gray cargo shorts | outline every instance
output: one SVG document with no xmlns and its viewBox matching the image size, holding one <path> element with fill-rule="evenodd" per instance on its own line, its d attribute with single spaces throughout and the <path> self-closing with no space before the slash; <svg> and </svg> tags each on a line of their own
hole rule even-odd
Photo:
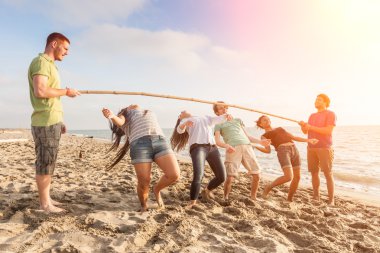
<svg viewBox="0 0 380 253">
<path fill-rule="evenodd" d="M 35 160 L 36 175 L 52 175 L 54 171 L 56 163 L 59 146 L 59 142 L 61 137 L 61 133 L 62 123 L 58 123 L 50 126 L 32 126 L 32 133 L 35 144 L 36 162 Z"/>
</svg>

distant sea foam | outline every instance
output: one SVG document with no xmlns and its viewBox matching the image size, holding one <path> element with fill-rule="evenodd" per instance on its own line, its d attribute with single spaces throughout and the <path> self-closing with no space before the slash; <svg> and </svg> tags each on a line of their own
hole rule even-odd
<svg viewBox="0 0 380 253">
<path fill-rule="evenodd" d="M 335 157 L 333 170 L 337 186 L 352 189 L 361 192 L 375 192 L 380 190 L 380 126 L 339 126 L 335 128 L 333 137 L 334 143 Z M 261 166 L 264 174 L 270 177 L 274 177 L 282 175 L 282 171 L 280 168 L 274 148 L 272 146 L 272 152 L 269 154 L 262 153 L 256 149 L 255 152 Z M 89 136 L 100 139 L 111 140 L 111 134 L 110 130 L 73 130 L 68 133 L 84 136 Z M 296 142 L 296 145 L 299 150 L 302 161 L 302 183 L 307 185 L 310 181 L 310 176 L 307 170 L 306 151 L 307 143 Z M 304 136 L 298 127 L 283 127 L 293 135 Z M 255 128 L 247 128 L 252 135 L 258 138 L 263 132 Z M 188 149 L 180 152 L 180 155 L 190 160 Z M 168 140 L 172 133 L 173 129 L 163 129 Z M 221 149 L 222 157 L 225 150 Z M 320 180 L 324 183 L 323 175 Z"/>
</svg>

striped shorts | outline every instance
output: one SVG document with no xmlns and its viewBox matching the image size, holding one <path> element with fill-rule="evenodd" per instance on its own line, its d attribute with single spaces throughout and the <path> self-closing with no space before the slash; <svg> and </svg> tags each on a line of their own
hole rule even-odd
<svg viewBox="0 0 380 253">
<path fill-rule="evenodd" d="M 58 123 L 50 126 L 32 126 L 32 133 L 35 144 L 36 162 L 35 160 L 36 175 L 52 175 L 54 171 L 56 163 L 59 146 L 59 142 L 61 137 L 61 133 L 62 123 Z"/>
</svg>

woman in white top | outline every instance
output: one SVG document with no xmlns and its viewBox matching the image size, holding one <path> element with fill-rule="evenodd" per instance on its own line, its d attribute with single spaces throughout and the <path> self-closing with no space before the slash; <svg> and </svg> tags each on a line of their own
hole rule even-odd
<svg viewBox="0 0 380 253">
<path fill-rule="evenodd" d="M 214 139 L 213 128 L 215 124 L 223 123 L 227 120 L 232 120 L 231 116 L 226 114 L 215 117 L 205 116 L 201 117 L 197 116 L 192 116 L 188 111 L 184 111 L 179 115 L 171 140 L 172 149 L 179 151 L 184 148 L 188 142 L 190 147 L 189 151 L 192 159 L 193 167 L 193 180 L 191 184 L 190 195 L 190 202 L 187 208 L 191 208 L 196 204 L 201 186 L 201 181 L 204 174 L 205 161 L 207 160 L 215 176 L 208 184 L 202 193 L 202 197 L 206 199 L 213 197 L 211 191 L 216 188 L 226 180 L 226 171 Z"/>
<path fill-rule="evenodd" d="M 149 187 L 151 176 L 151 168 L 153 160 L 159 166 L 164 173 L 153 188 L 154 193 L 159 207 L 165 207 L 159 192 L 179 179 L 179 166 L 174 153 L 168 144 L 158 123 L 155 115 L 152 111 L 140 109 L 139 105 L 132 105 L 121 110 L 116 116 L 108 109 L 104 108 L 102 112 L 105 117 L 111 120 L 110 126 L 113 133 L 114 142 L 110 150 L 118 148 L 122 136 L 125 136 L 125 144 L 118 152 L 112 164 L 108 168 L 114 167 L 125 155 L 130 147 L 131 162 L 134 166 L 137 178 L 137 192 L 141 205 L 141 212 L 148 210 L 147 203 L 149 192 Z"/>
</svg>

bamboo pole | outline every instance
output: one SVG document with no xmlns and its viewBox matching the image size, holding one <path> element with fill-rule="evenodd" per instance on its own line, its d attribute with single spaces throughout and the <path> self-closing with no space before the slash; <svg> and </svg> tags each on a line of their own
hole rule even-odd
<svg viewBox="0 0 380 253">
<path fill-rule="evenodd" d="M 245 110 L 262 114 L 294 122 L 299 123 L 299 121 L 289 118 L 269 113 L 257 110 L 250 108 L 237 105 L 233 104 L 221 103 L 210 101 L 192 98 L 183 97 L 168 95 L 156 94 L 152 93 L 140 92 L 116 91 L 98 90 L 80 90 L 78 91 L 82 94 L 103 94 L 124 95 L 135 95 L 144 96 L 157 97 L 171 99 L 182 100 L 202 103 L 209 104 L 218 104 L 239 109 Z"/>
</svg>

